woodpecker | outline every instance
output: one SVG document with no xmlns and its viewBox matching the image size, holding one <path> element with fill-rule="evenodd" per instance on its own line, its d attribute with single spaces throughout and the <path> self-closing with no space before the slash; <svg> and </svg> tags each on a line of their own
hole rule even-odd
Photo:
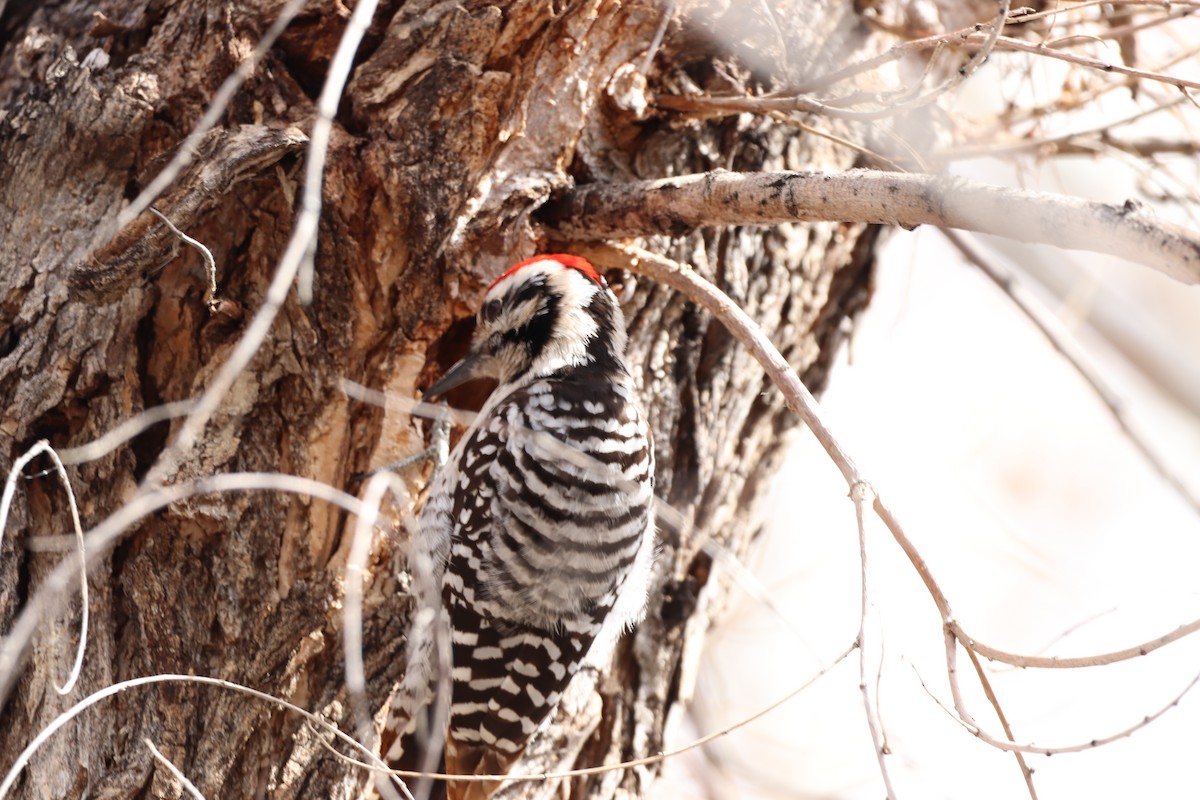
<svg viewBox="0 0 1200 800">
<path fill-rule="evenodd" d="M 503 273 L 488 289 L 479 310 L 470 351 L 424 394 L 429 399 L 470 380 L 489 377 L 499 382 L 437 476 L 418 521 L 420 543 L 430 557 L 449 629 L 452 669 L 445 747 L 445 771 L 459 775 L 507 774 L 537 730 L 545 723 L 583 662 L 603 659 L 620 633 L 640 620 L 645 605 L 654 546 L 654 449 L 625 357 L 626 327 L 615 297 L 597 271 L 584 259 L 568 255 L 545 255 L 522 261 Z M 429 635 L 409 642 L 409 668 L 384 725 L 383 749 L 390 765 L 415 767 L 412 749 L 428 747 L 427 727 L 439 665 Z M 500 784 L 450 782 L 450 798 L 487 798 Z"/>
</svg>

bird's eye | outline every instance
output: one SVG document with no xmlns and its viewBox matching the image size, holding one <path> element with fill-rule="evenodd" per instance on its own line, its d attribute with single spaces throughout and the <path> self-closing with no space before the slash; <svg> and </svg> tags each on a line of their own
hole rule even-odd
<svg viewBox="0 0 1200 800">
<path fill-rule="evenodd" d="M 483 309 L 483 319 L 487 322 L 492 322 L 499 316 L 502 306 L 502 302 L 498 299 L 493 299 L 487 303 Z"/>
</svg>

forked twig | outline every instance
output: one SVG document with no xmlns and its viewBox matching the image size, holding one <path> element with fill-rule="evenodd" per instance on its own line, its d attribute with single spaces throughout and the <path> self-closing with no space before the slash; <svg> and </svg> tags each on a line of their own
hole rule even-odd
<svg viewBox="0 0 1200 800">
<path fill-rule="evenodd" d="M 791 367 L 752 319 L 732 300 L 690 269 L 668 259 L 631 246 L 579 245 L 575 250 L 596 264 L 611 268 L 626 269 L 672 287 L 709 311 L 752 353 L 787 400 L 788 406 L 800 416 L 842 474 L 853 494 L 857 487 L 870 485 L 855 463 L 821 418 L 818 405 Z M 1171 633 L 1135 647 L 1111 653 L 1075 658 L 1029 657 L 1008 653 L 979 642 L 969 635 L 955 619 L 948 598 L 938 584 L 931 570 L 881 495 L 876 491 L 871 505 L 906 555 L 940 613 L 946 640 L 946 663 L 956 707 L 964 722 L 981 738 L 1002 749 L 1044 753 L 1047 749 L 1021 745 L 988 736 L 980 729 L 966 710 L 959 689 L 956 664 L 956 647 L 961 646 L 975 655 L 1020 666 L 1058 667 L 1089 666 L 1133 658 L 1180 639 L 1200 629 L 1200 620 L 1181 626 Z M 1132 732 L 1132 728 L 1115 736 L 1097 741 L 1097 745 L 1113 741 Z M 1066 748 L 1059 753 L 1084 748 Z"/>
</svg>

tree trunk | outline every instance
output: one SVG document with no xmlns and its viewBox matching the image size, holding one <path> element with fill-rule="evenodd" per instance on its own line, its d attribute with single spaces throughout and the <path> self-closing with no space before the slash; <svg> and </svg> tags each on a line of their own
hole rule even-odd
<svg viewBox="0 0 1200 800">
<path fill-rule="evenodd" d="M 791 82 L 871 44 L 848 0 L 742 4 L 516 0 L 503 3 L 390 0 L 377 9 L 337 116 L 326 172 L 311 305 L 290 294 L 264 342 L 180 463 L 156 463 L 184 422 L 159 423 L 103 457 L 67 468 L 86 531 L 130 501 L 147 475 L 168 486 L 227 472 L 282 472 L 359 492 L 355 474 L 420 449 L 429 426 L 400 406 L 380 408 L 348 398 L 343 378 L 410 399 L 465 348 L 481 290 L 508 264 L 558 245 L 537 211 L 556 189 L 594 181 L 640 180 L 714 169 L 837 169 L 853 166 L 854 153 L 822 139 L 746 117 L 700 122 L 640 109 L 642 70 L 651 90 L 721 90 Z M 93 440 L 144 409 L 201 395 L 263 302 L 292 226 L 315 99 L 350 12 L 338 2 L 314 3 L 290 24 L 156 207 L 216 256 L 216 299 L 207 309 L 204 262 L 146 212 L 118 236 L 116 217 L 195 125 L 224 78 L 246 59 L 285 4 L 279 1 L 0 2 L 0 399 L 0 448 L 6 468 L 39 439 L 61 449 Z M 139 519 L 89 573 L 91 624 L 81 680 L 66 697 L 54 692 L 70 668 L 79 630 L 78 588 L 41 621 L 23 660 L 0 677 L 0 768 L 5 770 L 43 727 L 80 698 L 123 679 L 166 672 L 216 676 L 274 694 L 352 730 L 342 655 L 342 576 L 355 519 L 321 500 L 275 491 L 197 495 Z M 530 752 L 530 769 L 611 763 L 660 751 L 667 717 L 686 706 L 692 679 L 688 662 L 723 605 L 724 587 L 710 544 L 741 556 L 759 533 L 758 504 L 796 418 L 722 326 L 669 289 L 617 273 L 610 275 L 629 321 L 630 350 L 656 436 L 662 522 L 658 580 L 644 624 L 624 641 L 609 672 L 567 705 Z M 40 747 L 16 787 L 21 798 L 179 796 L 180 784 L 142 744 L 148 738 L 209 797 L 348 797 L 360 790 L 366 774 L 337 760 L 297 715 L 214 686 L 169 683 L 128 690 L 83 713 Z M 867 302 L 877 228 L 828 222 L 759 229 L 720 229 L 640 242 L 700 270 L 757 318 L 813 390 L 819 390 L 853 316 Z M 0 631 L 10 632 L 51 571 L 72 556 L 67 497 L 53 473 L 19 481 L 0 557 Z M 402 673 L 409 602 L 392 565 L 394 544 L 382 537 L 373 547 L 365 608 L 364 645 L 369 701 L 378 709 Z M 572 796 L 642 795 L 656 766 L 574 779 Z M 429 473 L 407 472 L 415 495 Z M 518 795 L 549 790 L 527 783 L 510 790 Z M 43 457 L 24 469 L 27 476 L 50 466 Z"/>
</svg>

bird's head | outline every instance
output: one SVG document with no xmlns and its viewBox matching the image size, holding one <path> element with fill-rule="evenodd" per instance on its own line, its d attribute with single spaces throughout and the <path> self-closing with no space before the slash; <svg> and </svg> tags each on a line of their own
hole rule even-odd
<svg viewBox="0 0 1200 800">
<path fill-rule="evenodd" d="M 426 399 L 436 396 L 472 379 L 490 377 L 504 385 L 521 384 L 587 367 L 625 371 L 624 358 L 626 331 L 616 299 L 602 277 L 587 260 L 573 255 L 542 255 L 520 262 L 503 273 L 487 290 L 478 314 L 470 352 L 425 393 Z"/>
</svg>

